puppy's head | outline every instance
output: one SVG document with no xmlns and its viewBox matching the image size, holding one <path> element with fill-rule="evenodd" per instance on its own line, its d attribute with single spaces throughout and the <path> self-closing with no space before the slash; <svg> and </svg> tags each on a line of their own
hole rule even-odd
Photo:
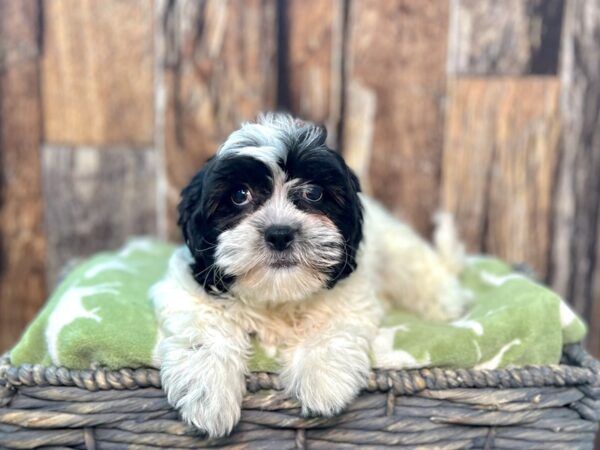
<svg viewBox="0 0 600 450">
<path fill-rule="evenodd" d="M 325 146 L 326 130 L 320 127 L 279 114 L 262 116 L 257 123 L 246 124 L 233 133 L 184 190 L 179 208 L 179 221 L 185 241 L 194 259 L 192 269 L 195 280 L 210 293 L 219 294 L 229 292 L 242 299 L 272 303 L 298 301 L 324 288 L 330 288 L 356 268 L 355 255 L 362 236 L 362 210 L 358 194 L 360 190 L 358 180 L 339 155 Z"/>
</svg>

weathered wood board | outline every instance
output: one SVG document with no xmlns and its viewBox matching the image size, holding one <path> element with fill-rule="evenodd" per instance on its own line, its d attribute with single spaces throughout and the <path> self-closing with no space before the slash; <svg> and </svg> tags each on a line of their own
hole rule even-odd
<svg viewBox="0 0 600 450">
<path fill-rule="evenodd" d="M 589 321 L 590 334 L 587 340 L 587 345 L 589 350 L 596 358 L 600 358 L 600 262 L 600 243 L 598 237 L 600 234 L 600 220 L 599 222 L 596 234 L 595 272 L 594 270 L 592 285 L 592 292 L 590 314 L 591 319 L 585 319 Z M 599 448 L 600 444 L 596 446 Z"/>
<path fill-rule="evenodd" d="M 180 239 L 175 213 L 180 191 L 207 159 L 213 155 L 226 136 L 246 120 L 253 120 L 259 112 L 275 109 L 277 88 L 276 2 L 272 0 L 229 1 L 211 0 L 204 2 L 182 0 L 162 3 L 159 22 L 162 26 L 160 39 L 164 40 L 164 54 L 160 56 L 164 60 L 165 115 L 164 137 L 166 173 L 167 221 L 170 238 Z"/>
<path fill-rule="evenodd" d="M 600 244 L 598 237 L 598 225 L 600 218 L 600 51 L 600 5 L 595 1 L 574 0 L 567 3 L 562 53 L 561 77 L 562 89 L 563 150 L 557 183 L 556 202 L 556 218 L 554 239 L 556 243 L 552 257 L 552 284 L 574 304 L 577 310 L 590 324 L 594 331 L 590 339 L 593 351 L 600 355 L 600 291 L 593 292 L 596 277 L 600 277 L 599 262 L 596 249 Z"/>
<path fill-rule="evenodd" d="M 41 112 L 39 86 L 39 50 L 37 35 L 38 3 L 33 0 L 14 1 L 0 0 L 0 352 L 7 350 L 15 341 L 25 326 L 45 300 L 46 244 L 43 223 L 43 206 L 41 198 L 39 148 L 41 137 Z"/>
<path fill-rule="evenodd" d="M 113 144 L 150 145 L 153 139 L 153 17 L 151 0 L 43 0 L 44 10 L 42 84 L 45 140 L 52 143 L 78 145 L 108 145 Z"/>
<path fill-rule="evenodd" d="M 38 57 L 40 52 L 38 36 L 38 26 L 39 8 L 35 1 L 28 0 L 20 2 L 16 2 L 8 0 L 1 0 L 0 5 L 0 71 L 4 71 L 10 67 L 17 65 L 25 61 L 34 60 Z"/>
<path fill-rule="evenodd" d="M 564 0 L 451 0 L 450 28 L 448 58 L 448 69 L 450 74 L 471 75 L 503 75 L 556 74 L 558 66 Z"/>
<path fill-rule="evenodd" d="M 548 258 L 552 244 L 551 230 L 553 215 L 552 203 L 560 145 L 559 79 L 554 77 L 501 78 L 484 77 L 449 80 L 448 110 L 441 187 L 441 206 L 455 214 L 461 232 L 471 251 L 483 251 L 498 255 L 512 262 L 524 262 L 530 264 L 542 278 L 548 274 Z"/>
<path fill-rule="evenodd" d="M 290 0 L 282 3 L 285 7 L 285 22 L 279 25 L 287 32 L 287 42 L 279 42 L 279 52 L 283 54 L 284 73 L 287 74 L 287 83 L 286 103 L 292 113 L 302 118 L 324 124 L 328 130 L 328 144 L 335 148 L 339 146 L 337 134 L 340 126 L 342 102 L 342 51 L 344 28 L 345 3 L 341 0 Z M 280 48 L 287 43 L 286 49 Z"/>
<path fill-rule="evenodd" d="M 417 0 L 400 0 L 381 2 L 374 0 L 355 0 L 350 4 L 346 61 L 346 107 L 343 139 L 344 151 L 352 154 L 352 162 L 358 161 L 367 162 L 368 168 L 354 167 L 360 174 L 368 173 L 368 178 L 362 180 L 366 190 L 373 194 L 395 213 L 400 213 L 421 232 L 428 233 L 431 228 L 430 218 L 438 203 L 438 183 L 443 143 L 443 100 L 445 92 L 448 10 L 446 2 Z"/>
<path fill-rule="evenodd" d="M 45 146 L 43 150 L 43 182 L 46 211 L 46 232 L 48 243 L 48 283 L 53 285 L 62 268 L 70 259 L 84 257 L 98 251 L 117 248 L 131 236 L 156 234 L 156 156 L 153 149 L 120 147 L 107 148 L 77 147 L 53 147 Z"/>
</svg>

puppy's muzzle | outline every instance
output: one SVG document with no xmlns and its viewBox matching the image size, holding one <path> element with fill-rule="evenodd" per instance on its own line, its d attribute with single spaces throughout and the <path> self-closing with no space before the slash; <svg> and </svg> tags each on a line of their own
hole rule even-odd
<svg viewBox="0 0 600 450">
<path fill-rule="evenodd" d="M 286 225 L 272 225 L 266 229 L 264 234 L 265 240 L 268 246 L 272 249 L 278 251 L 283 251 L 289 247 L 295 239 L 296 231 L 293 227 Z"/>
</svg>

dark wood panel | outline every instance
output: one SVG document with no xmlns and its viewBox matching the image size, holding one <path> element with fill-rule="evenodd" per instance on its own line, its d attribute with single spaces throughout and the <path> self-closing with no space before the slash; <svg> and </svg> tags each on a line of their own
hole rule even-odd
<svg viewBox="0 0 600 450">
<path fill-rule="evenodd" d="M 151 0 L 44 0 L 44 17 L 43 98 L 45 138 L 48 142 L 79 145 L 101 145 L 118 144 L 149 145 L 153 141 L 153 17 Z"/>
<path fill-rule="evenodd" d="M 286 64 L 287 80 L 289 84 L 289 107 L 294 114 L 306 119 L 325 124 L 328 129 L 328 144 L 336 148 L 338 143 L 337 135 L 341 117 L 342 89 L 342 48 L 345 6 L 343 0 L 290 0 L 283 2 L 286 20 L 282 25 L 287 31 L 287 46 L 285 50 L 286 60 L 281 62 Z"/>
<path fill-rule="evenodd" d="M 534 74 L 557 74 L 564 0 L 461 0 L 451 1 L 451 13 L 448 66 L 450 74 L 473 75 L 511 75 Z"/>
<path fill-rule="evenodd" d="M 600 263 L 600 221 L 599 221 L 595 237 L 596 242 L 595 263 L 595 269 L 592 284 L 591 311 L 591 319 L 589 323 L 590 329 L 590 336 L 588 340 L 588 349 L 595 357 L 600 359 Z M 600 449 L 600 441 L 596 447 Z"/>
<path fill-rule="evenodd" d="M 152 149 L 120 147 L 105 148 L 77 147 L 47 147 L 43 149 L 43 182 L 46 211 L 46 229 L 48 244 L 48 279 L 51 286 L 65 263 L 72 259 L 87 256 L 95 252 L 119 247 L 130 236 L 156 233 L 156 155 Z"/>
<path fill-rule="evenodd" d="M 590 341 L 592 350 L 600 357 L 600 309 L 597 304 L 599 292 L 593 293 L 594 277 L 600 276 L 598 272 L 595 248 L 598 244 L 598 228 L 600 201 L 600 54 L 600 5 L 595 1 L 574 0 L 567 3 L 562 53 L 562 65 L 561 69 L 564 134 L 562 156 L 556 200 L 557 217 L 554 238 L 556 243 L 552 258 L 553 271 L 552 276 L 553 286 L 563 293 L 590 324 L 593 331 Z"/>
<path fill-rule="evenodd" d="M 350 3 L 348 32 L 346 77 L 347 81 L 346 100 L 347 104 L 343 139 L 345 152 L 347 146 L 351 148 L 353 162 L 361 162 L 369 167 L 356 167 L 359 173 L 369 173 L 368 179 L 363 179 L 366 188 L 394 212 L 401 213 L 423 233 L 430 231 L 430 217 L 438 203 L 438 187 L 443 141 L 443 100 L 445 93 L 445 79 L 448 6 L 446 1 L 400 0 L 382 2 L 375 0 L 355 0 Z"/>
<path fill-rule="evenodd" d="M 442 206 L 456 215 L 460 230 L 471 251 L 482 251 L 498 255 L 509 261 L 529 263 L 542 278 L 548 273 L 547 261 L 551 250 L 552 198 L 560 145 L 559 81 L 556 77 L 490 78 L 455 79 L 449 82 L 448 110 L 442 179 Z"/>
<path fill-rule="evenodd" d="M 275 109 L 277 88 L 276 2 L 272 0 L 229 1 L 211 0 L 204 2 L 175 1 L 162 3 L 163 10 L 159 12 L 164 51 L 164 84 L 166 103 L 164 136 L 167 180 L 166 187 L 169 236 L 179 240 L 180 234 L 176 227 L 175 209 L 181 189 L 201 166 L 217 149 L 227 135 L 239 126 L 242 121 L 254 119 L 260 111 Z"/>
<path fill-rule="evenodd" d="M 15 342 L 23 328 L 44 301 L 46 296 L 45 275 L 46 244 L 43 232 L 43 208 L 41 197 L 39 150 L 41 135 L 41 111 L 39 91 L 39 52 L 36 29 L 38 14 L 37 2 L 33 0 L 14 1 L 0 0 L 0 353 Z"/>
</svg>

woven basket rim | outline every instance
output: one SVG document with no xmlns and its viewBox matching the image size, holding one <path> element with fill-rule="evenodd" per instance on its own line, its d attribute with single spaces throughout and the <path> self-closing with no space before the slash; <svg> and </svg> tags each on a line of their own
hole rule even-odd
<svg viewBox="0 0 600 450">
<path fill-rule="evenodd" d="M 562 364 L 542 366 L 531 366 L 496 369 L 458 369 L 428 368 L 408 370 L 387 370 L 375 369 L 369 374 L 366 392 L 385 392 L 392 391 L 397 395 L 417 393 L 426 389 L 433 390 L 456 388 L 510 388 L 552 386 L 600 386 L 600 363 L 590 355 L 578 344 L 564 346 Z M 0 358 L 0 384 L 10 389 L 26 386 L 73 386 L 91 391 L 132 389 L 152 387 L 161 388 L 159 369 L 146 368 L 110 370 L 101 367 L 88 369 L 70 369 L 62 367 L 25 364 L 20 366 L 12 366 L 8 352 Z M 249 392 L 256 392 L 260 390 L 281 390 L 282 386 L 276 373 L 253 372 L 247 376 L 247 388 Z"/>
</svg>

